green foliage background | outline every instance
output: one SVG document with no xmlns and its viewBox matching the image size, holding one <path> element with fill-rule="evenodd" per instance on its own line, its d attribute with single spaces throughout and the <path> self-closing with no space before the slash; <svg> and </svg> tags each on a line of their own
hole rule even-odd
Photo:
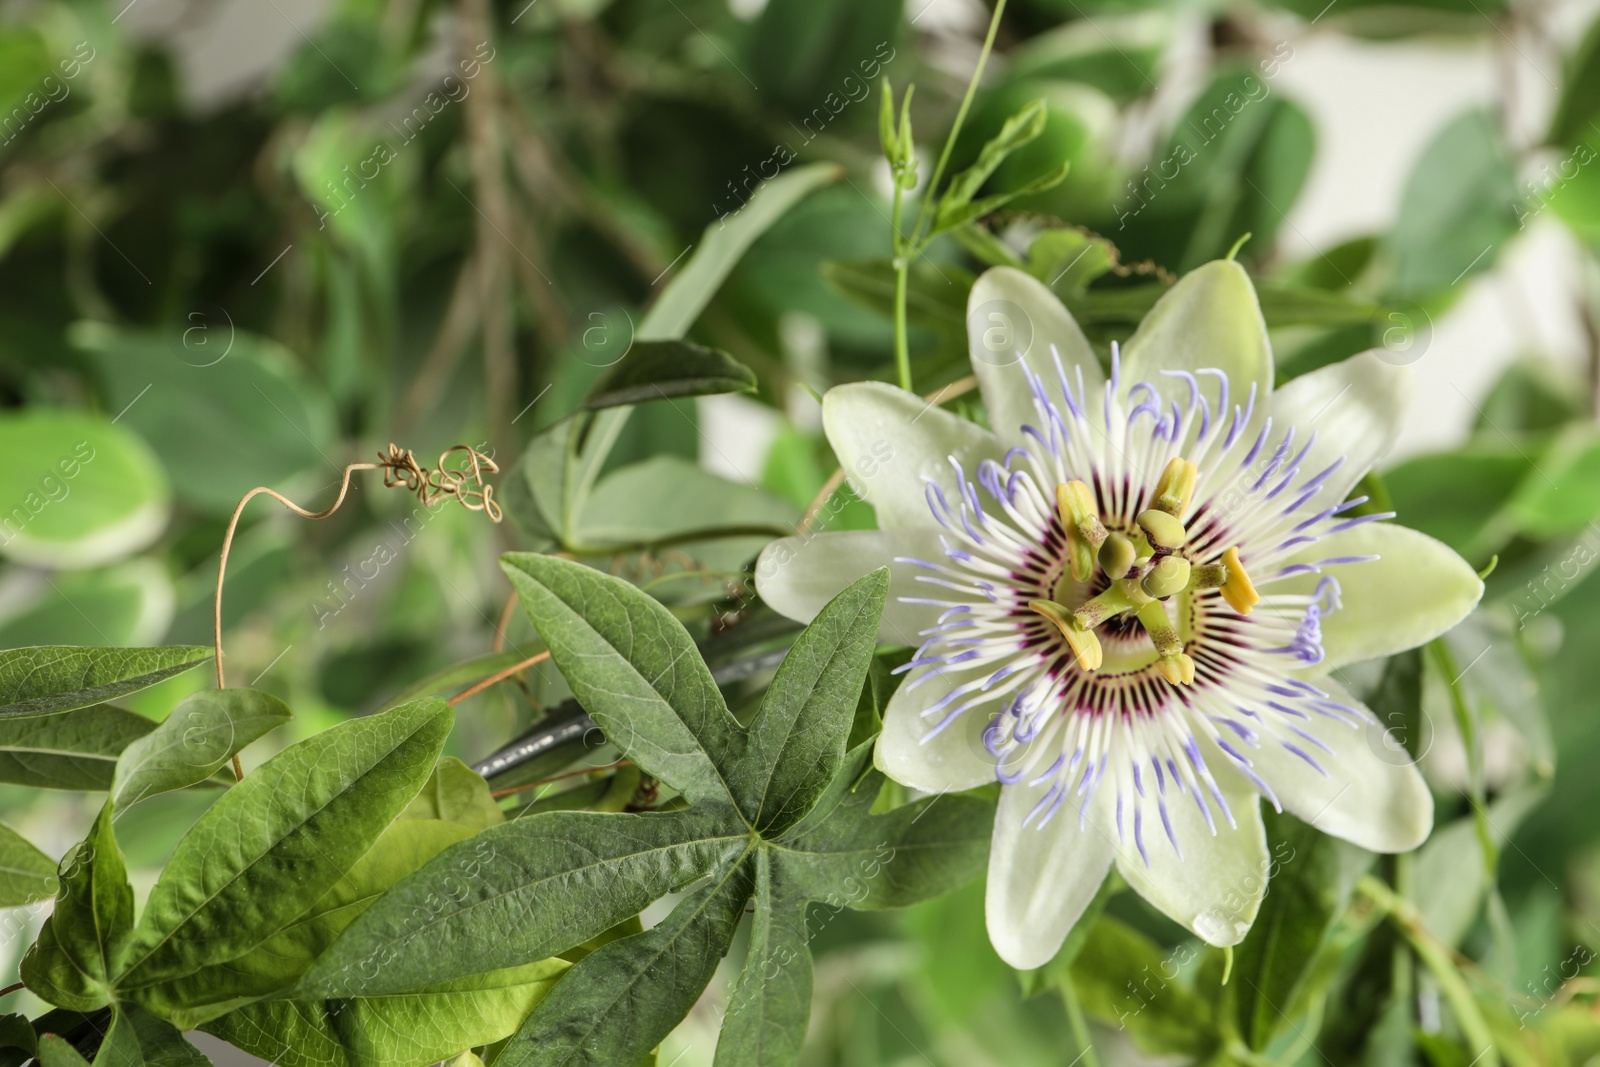
<svg viewBox="0 0 1600 1067">
<path fill-rule="evenodd" d="M 1167 1053 L 1206 1064 L 1582 1064 L 1600 1055 L 1594 960 L 1600 910 L 1597 554 L 1600 550 L 1600 332 L 1592 260 L 1572 283 L 1591 346 L 1586 380 L 1530 351 L 1494 385 L 1466 442 L 1390 469 L 1369 491 L 1491 573 L 1484 607 L 1448 638 L 1368 671 L 1368 700 L 1427 771 L 1441 801 L 1436 834 L 1416 856 L 1375 861 L 1284 816 L 1268 823 L 1278 869 L 1257 929 L 1227 964 L 1113 884 L 1054 964 L 1020 976 L 992 955 L 981 914 L 981 840 L 965 823 L 984 798 L 948 803 L 948 858 L 849 908 L 827 902 L 837 872 L 800 861 L 813 807 L 880 828 L 910 817 L 897 786 L 845 796 L 838 776 L 860 775 L 897 651 L 866 654 L 816 724 L 826 745 L 793 818 L 771 822 L 706 782 L 733 764 L 739 725 L 787 715 L 740 669 L 797 638 L 753 597 L 749 561 L 814 505 L 826 529 L 871 525 L 871 510 L 835 488 L 811 393 L 850 379 L 896 379 L 896 282 L 905 285 L 904 365 L 924 393 L 967 375 L 965 294 L 985 265 L 1013 262 L 1048 282 L 1102 348 L 1125 336 L 1174 276 L 1243 244 L 1285 378 L 1375 346 L 1401 361 L 1437 358 L 1432 327 L 1541 215 L 1600 250 L 1600 33 L 1573 38 L 1543 135 L 1513 136 L 1506 113 L 1467 110 L 1419 145 L 1392 226 L 1305 258 L 1282 234 L 1318 150 L 1316 124 L 1274 77 L 1313 34 L 1440 41 L 1514 52 L 1538 19 L 1519 2 L 1013 0 L 945 173 L 975 166 L 914 249 L 891 238 L 898 174 L 909 221 L 958 110 L 984 27 L 930 32 L 900 0 L 776 0 L 737 14 L 722 0 L 339 0 L 257 90 L 216 107 L 193 103 L 163 42 L 128 34 L 120 0 L 41 0 L 0 13 L 0 646 L 175 647 L 158 653 L 80 653 L 40 675 L 34 652 L 0 661 L 0 957 L 11 977 L 36 936 L 60 949 L 5 1006 L 31 1019 L 57 1004 L 48 1024 L 0 1017 L 0 1058 L 194 1063 L 167 1024 L 202 1028 L 268 1056 L 260 1034 L 300 1035 L 281 1063 L 427 1063 L 470 1047 L 508 1064 L 556 1061 L 512 1034 L 534 1008 L 565 1026 L 620 982 L 646 982 L 638 1013 L 591 1047 L 592 1062 L 637 1062 L 670 1029 L 659 1063 L 1054 1064 Z M 575 835 L 677 794 L 683 866 L 637 876 L 644 891 L 587 915 L 581 946 L 529 928 L 493 969 L 413 975 L 421 985 L 370 990 L 347 1015 L 328 1006 L 351 992 L 317 977 L 388 919 L 354 914 L 422 864 L 468 863 L 511 814 L 565 810 Z M 328 875 L 314 898 L 273 880 L 271 850 L 241 861 L 247 898 L 281 898 L 285 929 L 241 964 L 243 988 L 298 992 L 234 1012 L 193 976 L 245 944 L 234 913 L 188 912 L 157 872 L 183 870 L 221 817 L 278 781 L 315 794 L 318 756 L 351 760 L 371 787 L 295 862 Z M 707 663 L 670 714 L 715 718 L 705 765 L 673 779 L 616 733 L 625 716 L 564 671 L 562 643 L 629 659 L 621 640 L 558 615 L 569 573 L 506 551 L 576 555 L 655 599 L 664 642 L 694 639 Z M 258 499 L 233 541 L 222 618 L 235 697 L 212 695 L 205 673 L 219 553 L 234 505 L 262 485 L 316 511 L 334 500 L 345 464 L 370 460 L 392 439 L 424 462 L 459 442 L 495 457 L 503 524 L 448 503 L 430 507 L 361 473 L 335 516 L 308 523 Z M 718 441 L 697 396 L 742 393 L 782 426 L 756 484 L 720 477 L 699 464 Z M 662 991 L 621 947 L 684 933 L 649 903 L 701 876 L 716 922 L 673 912 L 703 947 Z M 613 740 L 573 739 L 484 783 L 467 768 L 533 726 L 573 717 L 573 693 Z M 1198 95 L 1160 113 L 1173 46 L 1201 24 L 1210 43 Z M 556 656 L 445 710 L 439 701 L 547 647 L 510 598 L 514 583 Z M 806 988 L 762 990 L 738 975 L 810 949 Z M 80 938 L 72 914 L 118 919 L 140 959 Z M 721 1024 L 761 995 L 782 1039 Z M 910 109 L 879 131 L 880 77 Z M 414 995 L 462 1026 L 429 1030 L 405 998 Z M 743 824 L 755 843 L 726 857 L 708 842 Z M 248 743 L 245 784 L 223 791 L 228 759 Z"/>
</svg>

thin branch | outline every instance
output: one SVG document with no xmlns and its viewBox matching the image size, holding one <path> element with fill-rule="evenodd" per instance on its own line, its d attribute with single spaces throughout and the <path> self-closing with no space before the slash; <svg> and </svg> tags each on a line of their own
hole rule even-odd
<svg viewBox="0 0 1600 1067">
<path fill-rule="evenodd" d="M 546 650 L 484 679 L 446 702 L 452 707 L 470 697 L 532 666 L 549 658 L 550 652 Z"/>
</svg>

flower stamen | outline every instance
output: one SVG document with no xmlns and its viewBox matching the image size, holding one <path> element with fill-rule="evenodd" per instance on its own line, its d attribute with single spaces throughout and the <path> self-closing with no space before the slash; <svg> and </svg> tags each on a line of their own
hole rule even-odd
<svg viewBox="0 0 1600 1067">
<path fill-rule="evenodd" d="M 1068 562 L 1073 576 L 1078 581 L 1085 581 L 1094 569 L 1097 551 L 1107 539 L 1107 532 L 1100 519 L 1094 497 L 1088 486 L 1079 479 L 1056 485 L 1057 508 L 1066 533 Z"/>
<path fill-rule="evenodd" d="M 1261 598 L 1239 558 L 1237 546 L 1228 549 L 1223 556 L 1222 565 L 1225 569 L 1224 579 L 1220 585 L 1222 598 L 1241 616 L 1248 616 L 1255 605 L 1260 602 Z"/>
<path fill-rule="evenodd" d="M 1028 602 L 1030 609 L 1051 622 L 1059 631 L 1076 657 L 1078 666 L 1086 672 L 1099 669 L 1103 661 L 1103 652 L 1098 638 L 1091 628 L 1084 625 L 1077 616 L 1052 600 L 1035 599 Z"/>
</svg>

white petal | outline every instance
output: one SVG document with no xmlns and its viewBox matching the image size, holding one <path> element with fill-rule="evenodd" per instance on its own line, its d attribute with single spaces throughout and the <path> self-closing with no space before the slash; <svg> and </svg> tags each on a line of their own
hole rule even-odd
<svg viewBox="0 0 1600 1067">
<path fill-rule="evenodd" d="M 1220 260 L 1203 265 L 1183 277 L 1156 303 L 1122 351 L 1120 391 L 1125 395 L 1132 385 L 1149 381 L 1167 395 L 1186 400 L 1187 386 L 1159 373 L 1164 370 L 1195 371 L 1206 368 L 1220 369 L 1229 376 L 1231 403 L 1245 404 L 1253 383 L 1257 389 L 1257 419 L 1261 417 L 1272 389 L 1273 361 L 1265 324 L 1254 289 L 1244 269 L 1234 261 Z"/>
<path fill-rule="evenodd" d="M 1080 368 L 1086 395 L 1077 395 L 1080 406 L 1100 395 L 1105 378 L 1091 346 L 1070 313 L 1048 287 L 1034 277 L 1014 268 L 994 267 L 981 275 L 971 289 L 967 307 L 969 352 L 991 425 L 1000 439 L 1010 444 L 1021 444 L 1020 425 L 1039 423 L 1024 366 L 1044 381 L 1048 396 L 1065 412 L 1056 363 L 1056 355 L 1076 394 Z"/>
<path fill-rule="evenodd" d="M 912 394 L 880 382 L 863 382 L 834 387 L 823 397 L 824 430 L 854 491 L 876 509 L 879 528 L 889 529 L 938 526 L 927 504 L 925 477 L 937 479 L 952 500 L 958 499 L 954 472 L 947 458 L 953 456 L 963 464 L 969 479 L 973 477 L 981 458 L 1001 459 L 1003 452 L 992 434 L 976 424 L 945 411 Z"/>
<path fill-rule="evenodd" d="M 1318 678 L 1311 682 L 1338 702 L 1362 714 L 1367 721 L 1359 726 L 1332 718 L 1314 715 L 1309 721 L 1294 720 L 1294 725 L 1318 740 L 1328 751 L 1284 730 L 1276 738 L 1263 730 L 1260 747 L 1236 746 L 1253 763 L 1255 772 L 1270 786 L 1285 809 L 1320 830 L 1375 852 L 1404 852 L 1419 846 L 1427 837 L 1433 825 L 1433 797 L 1406 751 L 1356 698 L 1331 678 Z M 1280 743 L 1285 739 L 1317 762 L 1322 772 Z"/>
<path fill-rule="evenodd" d="M 1228 757 L 1205 745 L 1207 761 L 1233 817 L 1232 826 L 1208 789 L 1203 796 L 1212 813 L 1209 824 L 1192 794 L 1179 793 L 1169 776 L 1164 797 L 1181 856 L 1165 833 L 1155 800 L 1161 794 L 1146 775 L 1142 836 L 1144 853 L 1137 848 L 1132 823 L 1134 796 L 1126 796 L 1116 866 L 1132 888 L 1163 913 L 1215 946 L 1237 945 L 1251 927 L 1266 889 L 1270 863 L 1258 794 L 1228 764 Z"/>
<path fill-rule="evenodd" d="M 1471 566 L 1448 546 L 1424 534 L 1389 522 L 1373 522 L 1325 537 L 1298 554 L 1293 561 L 1314 563 L 1326 558 L 1378 555 L 1378 561 L 1328 565 L 1323 571 L 1339 580 L 1341 607 L 1320 619 L 1325 659 L 1313 669 L 1324 673 L 1347 663 L 1388 655 L 1421 645 L 1452 628 L 1472 611 L 1483 594 L 1483 584 Z M 1316 575 L 1300 575 L 1270 585 L 1270 592 L 1310 592 L 1318 582 Z"/>
<path fill-rule="evenodd" d="M 874 751 L 874 764 L 891 778 L 907 786 L 929 792 L 962 791 L 995 781 L 995 763 L 983 744 L 982 733 L 1001 708 L 1001 697 L 965 710 L 945 728 L 929 736 L 945 717 L 939 714 L 924 716 L 924 712 L 956 687 L 988 673 L 919 667 L 909 673 L 885 708 L 883 729 Z"/>
<path fill-rule="evenodd" d="M 1050 961 L 1100 887 L 1110 867 L 1115 848 L 1104 827 L 1106 789 L 1096 790 L 1087 817 L 1081 821 L 1073 796 L 1041 827 L 1041 816 L 1028 817 L 1047 792 L 1048 785 L 1030 786 L 1025 783 L 1003 786 L 996 815 L 986 890 L 987 927 L 992 944 L 1003 960 L 1017 969 L 1034 969 Z"/>
<path fill-rule="evenodd" d="M 1410 398 L 1410 368 L 1393 366 L 1369 351 L 1309 373 L 1287 383 L 1272 397 L 1271 410 L 1275 427 L 1296 426 L 1299 447 L 1314 433 L 1314 441 L 1300 467 L 1301 478 L 1312 477 L 1343 457 L 1343 463 L 1327 481 L 1319 497 L 1330 504 L 1344 500 L 1356 483 L 1388 453 L 1399 433 L 1402 417 Z"/>
<path fill-rule="evenodd" d="M 928 597 L 929 586 L 915 581 L 916 575 L 927 571 L 910 564 L 893 562 L 895 557 L 911 557 L 937 562 L 945 557 L 936 530 L 821 532 L 773 540 L 762 552 L 755 569 L 757 589 L 763 600 L 783 616 L 808 624 L 835 595 L 859 578 L 882 566 L 890 567 L 891 584 L 879 631 L 880 640 L 914 646 L 922 641 L 917 632 L 934 624 L 941 609 L 935 606 L 903 603 L 901 597 Z"/>
</svg>

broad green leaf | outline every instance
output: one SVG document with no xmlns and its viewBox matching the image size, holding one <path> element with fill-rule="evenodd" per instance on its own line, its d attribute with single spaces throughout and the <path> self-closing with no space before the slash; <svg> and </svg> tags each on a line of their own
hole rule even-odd
<svg viewBox="0 0 1600 1067">
<path fill-rule="evenodd" d="M 313 467 L 337 477 L 322 452 L 331 447 L 335 426 L 331 405 L 305 376 L 292 355 L 273 341 L 244 333 L 224 318 L 193 311 L 185 325 L 168 336 L 119 329 L 100 323 L 82 323 L 72 331 L 72 342 L 87 351 L 106 386 L 108 406 L 123 412 L 118 423 L 139 433 L 161 459 L 180 499 L 214 512 L 228 512 L 253 486 L 274 484 Z"/>
<path fill-rule="evenodd" d="M 833 163 L 817 163 L 796 167 L 763 183 L 739 210 L 707 228 L 694 254 L 668 285 L 638 325 L 638 341 L 678 339 L 685 334 L 750 245 L 796 203 L 815 190 L 838 179 L 844 171 Z"/>
<path fill-rule="evenodd" d="M 1103 915 L 1093 927 L 1071 969 L 1073 985 L 1086 1013 L 1128 1033 L 1142 1050 L 1154 1053 L 1178 1053 L 1202 1058 L 1218 1046 L 1220 1039 L 1210 1005 L 1184 983 L 1183 969 L 1203 950 L 1190 941 L 1169 952 L 1119 920 Z"/>
<path fill-rule="evenodd" d="M 667 892 L 682 888 L 712 866 L 729 862 L 748 837 L 732 810 L 691 810 L 645 815 L 555 812 L 514 820 L 452 846 L 397 885 L 357 920 L 296 986 L 297 998 L 366 996 L 395 992 L 554 955 L 605 932 Z"/>
<path fill-rule="evenodd" d="M 91 706 L 140 690 L 211 659 L 212 649 L 193 646 L 170 646 L 151 648 L 82 648 L 63 646 L 38 646 L 0 651 L 0 718 L 49 714 Z"/>
<path fill-rule="evenodd" d="M 0 907 L 18 906 L 49 898 L 57 891 L 57 865 L 45 854 L 9 827 L 0 822 Z"/>
<path fill-rule="evenodd" d="M 274 728 L 289 721 L 293 714 L 277 697 L 251 689 L 202 690 L 183 699 L 156 729 L 128 745 L 118 760 L 110 800 L 117 812 L 153 794 L 180 789 L 205 781 L 218 771 L 236 752 Z"/>
<path fill-rule="evenodd" d="M 363 996 L 347 1000 L 262 1000 L 204 1024 L 203 1029 L 242 1049 L 282 1067 L 411 1067 L 437 1062 L 464 1049 L 496 1042 L 511 1035 L 569 967 L 564 961 L 550 959 L 474 975 L 405 992 Z"/>
<path fill-rule="evenodd" d="M 192 1025 L 202 1019 L 185 1016 L 182 1002 L 173 1003 L 163 984 L 205 971 L 216 974 L 218 998 L 226 993 L 226 964 L 276 935 L 330 889 L 416 795 L 432 770 L 454 717 L 442 700 L 423 699 L 377 716 L 347 721 L 288 748 L 231 788 L 182 838 L 147 901 L 140 923 L 119 955 L 117 987 L 158 1013 Z"/>
<path fill-rule="evenodd" d="M 1521 199 L 1515 183 L 1514 161 L 1502 141 L 1496 121 L 1486 112 L 1473 110 L 1452 121 L 1425 148 L 1407 180 L 1394 227 L 1385 242 L 1395 267 L 1391 289 L 1395 296 L 1415 299 L 1442 294 L 1457 295 L 1459 282 L 1494 265 L 1498 248 L 1518 232 L 1517 207 Z"/>
<path fill-rule="evenodd" d="M 722 537 L 758 538 L 761 543 L 791 533 L 800 511 L 789 502 L 756 487 L 724 479 L 689 460 L 675 456 L 658 456 L 613 471 L 599 481 L 577 520 L 574 545 L 586 555 L 599 555 L 640 545 L 659 545 Z"/>
<path fill-rule="evenodd" d="M 220 983 L 216 974 L 209 970 L 167 983 L 167 999 L 182 1006 L 184 1016 L 216 1016 L 256 999 L 281 993 L 290 987 L 333 945 L 345 928 L 399 881 L 417 870 L 444 849 L 470 836 L 471 831 L 460 824 L 433 819 L 403 818 L 391 824 L 368 851 L 303 914 L 266 941 L 226 964 L 226 979 Z"/>
<path fill-rule="evenodd" d="M 1544 539 L 1577 533 L 1600 517 L 1600 439 L 1589 426 L 1573 426 L 1550 444 L 1530 475 L 1526 476 L 1510 503 L 1510 515 L 1526 533 L 1535 538 Z"/>
<path fill-rule="evenodd" d="M 936 229 L 954 228 L 945 220 L 972 200 L 984 183 L 1013 151 L 1038 137 L 1045 127 L 1047 109 L 1044 100 L 1032 100 L 1005 121 L 999 132 L 984 144 L 975 162 L 952 178 L 941 199 L 936 217 Z"/>
<path fill-rule="evenodd" d="M 1401 523 L 1439 539 L 1475 563 L 1484 562 L 1516 532 L 1507 510 L 1508 502 L 1529 477 L 1538 480 L 1526 451 L 1500 441 L 1482 440 L 1451 452 L 1420 456 L 1408 460 L 1383 475 Z"/>
<path fill-rule="evenodd" d="M 110 1028 L 94 1059 L 94 1067 L 210 1067 L 210 1061 L 172 1025 L 129 1004 L 115 1008 Z"/>
<path fill-rule="evenodd" d="M 541 555 L 510 553 L 501 562 L 527 612 L 579 701 L 608 736 L 643 768 L 692 800 L 729 802 L 731 794 L 716 760 L 731 758 L 745 740 L 687 632 L 662 604 L 625 582 L 574 562 Z"/>
<path fill-rule="evenodd" d="M 19 562 L 42 566 L 80 568 L 120 559 L 148 545 L 164 528 L 170 509 L 170 489 L 160 464 L 139 436 L 103 417 L 75 411 L 31 408 L 0 415 L 0 454 L 7 458 L 0 475 L 0 553 Z"/>
<path fill-rule="evenodd" d="M 17 1013 L 0 1014 L 0 1049 L 22 1052 L 30 1056 L 37 1055 L 38 1038 L 33 1026 L 24 1015 Z"/>
<path fill-rule="evenodd" d="M 653 1049 L 687 1013 L 703 991 L 730 944 L 752 890 L 752 859 L 744 855 L 681 900 L 666 919 L 649 931 L 614 941 L 592 952 L 571 969 L 548 998 L 541 1002 L 497 1059 L 495 1067 L 606 1067 L 635 1063 Z"/>
<path fill-rule="evenodd" d="M 621 361 L 597 384 L 583 405 L 588 410 L 641 403 L 659 399 L 731 393 L 750 393 L 756 390 L 757 380 L 753 372 L 725 352 L 681 340 L 635 341 Z"/>
<path fill-rule="evenodd" d="M 422 790 L 402 814 L 404 819 L 432 819 L 455 823 L 474 831 L 483 830 L 505 822 L 505 815 L 493 796 L 487 782 L 459 759 L 448 756 L 441 759 Z"/>
<path fill-rule="evenodd" d="M 728 772 L 736 801 L 754 826 L 768 833 L 780 833 L 806 815 L 833 779 L 845 755 L 845 747 L 876 643 L 878 626 L 888 590 L 888 570 L 880 569 L 852 584 L 828 603 L 787 653 L 749 727 L 749 748 Z"/>
<path fill-rule="evenodd" d="M 760 9 L 760 13 L 745 38 L 740 68 L 749 71 L 760 87 L 758 99 L 776 102 L 804 124 L 808 140 L 845 108 L 867 110 L 872 106 L 866 96 L 895 57 L 904 5 L 895 0 L 773 0 Z"/>
<path fill-rule="evenodd" d="M 807 816 L 773 843 L 781 855 L 786 879 L 811 899 L 859 909 L 902 907 L 945 893 L 971 880 L 980 872 L 987 858 L 994 816 L 993 803 L 966 794 L 947 794 L 925 797 L 875 816 L 869 812 L 886 779 L 870 767 L 872 743 L 864 743 L 846 757 L 832 781 Z"/>
<path fill-rule="evenodd" d="M 40 1067 L 90 1067 L 88 1061 L 83 1058 L 72 1045 L 62 1038 L 52 1033 L 46 1033 L 39 1038 L 39 1057 Z"/>
<path fill-rule="evenodd" d="M 21 975 L 30 990 L 49 1002 L 74 1011 L 92 1011 L 110 1002 L 115 968 L 115 956 L 134 923 L 134 903 L 123 857 L 114 837 L 110 802 L 104 805 L 88 837 L 63 859 L 55 909 L 21 963 Z"/>
<path fill-rule="evenodd" d="M 744 966 L 732 992 L 717 1043 L 714 1062 L 721 1067 L 772 1067 L 797 1063 L 810 1014 L 813 973 L 804 895 L 789 890 L 769 850 L 761 850 L 757 857 L 755 909 Z"/>
<path fill-rule="evenodd" d="M 1437 828 L 1417 854 L 1414 895 L 1426 929 L 1444 943 L 1455 947 L 1466 937 L 1479 916 L 1490 883 L 1474 818 L 1469 814 Z M 1537 786 L 1525 786 L 1499 797 L 1488 806 L 1488 822 L 1495 847 L 1504 848 L 1514 832 L 1545 798 L 1548 790 Z"/>
<path fill-rule="evenodd" d="M 133 741 L 151 732 L 157 725 L 145 717 L 111 705 L 97 705 L 70 712 L 36 717 L 0 719 L 0 781 L 32 787 L 91 791 L 110 789 L 118 755 Z"/>
<path fill-rule="evenodd" d="M 1334 925 L 1344 909 L 1355 880 L 1372 861 L 1371 855 L 1326 835 L 1294 817 L 1265 812 L 1271 854 L 1270 869 L 1259 874 L 1268 884 L 1267 894 L 1249 934 L 1235 950 L 1232 977 L 1237 1026 L 1250 1048 L 1263 1051 L 1276 1033 L 1296 1021 L 1286 1017 Z"/>
</svg>

